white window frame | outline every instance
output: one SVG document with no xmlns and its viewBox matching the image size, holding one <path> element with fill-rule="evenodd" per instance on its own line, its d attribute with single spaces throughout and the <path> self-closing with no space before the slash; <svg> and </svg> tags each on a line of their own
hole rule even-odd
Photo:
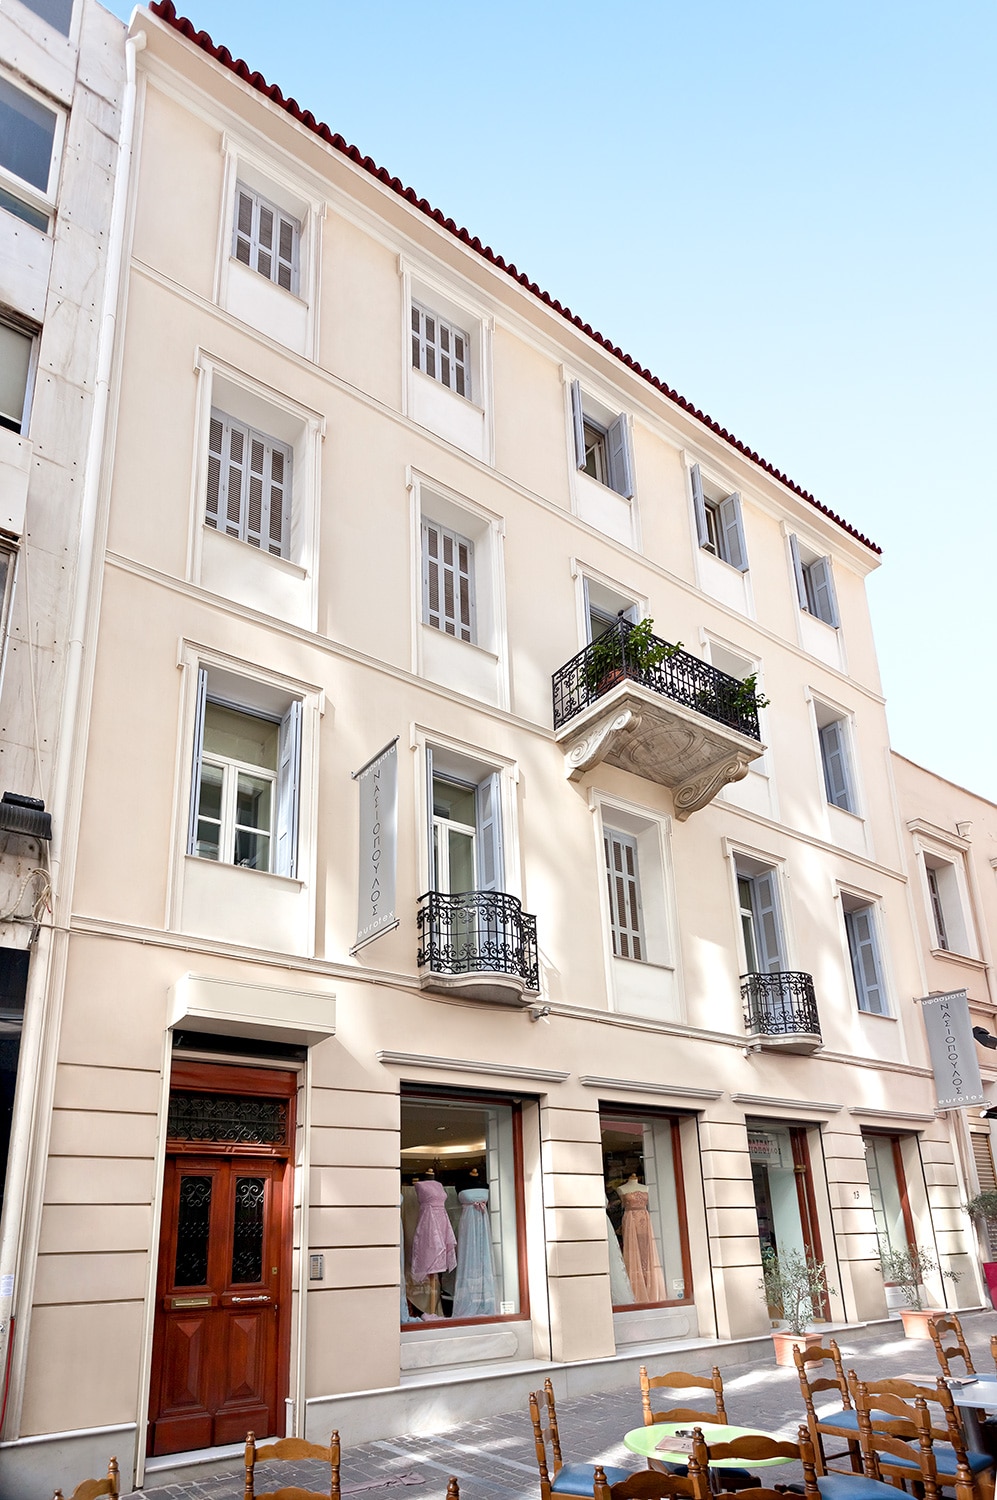
<svg viewBox="0 0 997 1500">
<path fill-rule="evenodd" d="M 747 572 L 749 567 L 740 495 L 735 491 L 727 492 L 708 479 L 704 481 L 699 463 L 692 463 L 688 470 L 697 540 L 699 547 L 742 574 Z"/>
<path fill-rule="evenodd" d="M 738 939 L 744 966 L 740 973 L 770 974 L 792 972 L 793 966 L 789 957 L 785 917 L 785 903 L 779 867 L 771 864 L 766 865 L 753 857 L 738 853 L 733 858 Z M 756 964 L 751 964 L 751 958 L 744 935 L 745 915 L 749 916 Z M 749 882 L 751 890 L 750 907 L 744 908 L 741 890 L 741 880 Z M 772 899 L 768 906 L 758 906 L 759 899 L 764 902 L 767 883 Z M 766 936 L 764 925 L 765 914 L 771 915 L 772 931 Z"/>
<path fill-rule="evenodd" d="M 285 559 L 289 556 L 293 483 L 293 449 L 291 445 L 239 420 L 214 405 L 210 412 L 208 463 L 208 483 L 206 489 L 205 524 L 255 547 L 262 552 Z M 249 521 L 254 507 L 253 484 L 258 487 L 259 526 L 253 528 Z M 276 495 L 280 508 L 280 525 L 275 547 L 273 531 L 273 508 Z M 232 487 L 234 478 L 238 485 L 236 515 L 232 514 Z M 213 471 L 217 471 L 213 515 L 211 507 Z M 239 442 L 242 457 L 232 455 L 236 437 Z M 274 477 L 278 459 L 281 471 L 279 477 Z M 219 438 L 217 449 L 214 444 L 216 427 Z M 255 462 L 258 449 L 260 464 Z"/>
<path fill-rule="evenodd" d="M 300 278 L 301 221 L 258 190 L 240 180 L 236 184 L 236 201 L 233 223 L 232 257 L 266 279 L 297 297 Z M 289 233 L 291 241 L 290 254 L 282 254 L 281 243 L 285 227 Z M 264 238 L 263 228 L 265 219 L 269 219 L 269 244 Z M 244 210 L 249 207 L 249 228 L 244 226 Z M 270 269 L 264 269 L 261 262 L 265 257 Z"/>
<path fill-rule="evenodd" d="M 906 825 L 912 834 L 920 881 L 930 949 L 933 955 L 979 961 L 981 957 L 979 933 L 969 867 L 969 841 L 952 835 L 920 820 L 912 820 Z M 930 868 L 935 871 L 935 882 L 941 906 L 947 946 L 941 946 L 928 872 Z"/>
<path fill-rule="evenodd" d="M 844 940 L 844 952 L 847 959 L 852 989 L 857 1009 L 861 1015 L 892 1019 L 890 989 L 883 940 L 882 904 L 876 897 L 841 887 L 839 892 Z M 880 1006 L 866 1004 L 871 990 L 860 968 L 861 953 L 852 942 L 860 944 L 867 940 L 854 928 L 857 917 L 866 917 L 868 922 L 868 939 L 875 966 L 877 978 L 873 987 L 879 990 Z"/>
<path fill-rule="evenodd" d="M 801 610 L 836 630 L 841 627 L 834 581 L 832 557 L 828 554 L 822 554 L 793 532 L 788 534 L 791 561 L 798 603 Z"/>
<path fill-rule="evenodd" d="M 701 648 L 705 657 L 711 665 L 740 681 L 751 675 L 755 675 L 757 692 L 760 697 L 765 697 L 763 665 L 761 659 L 746 652 L 743 647 L 703 629 L 700 633 Z M 768 745 L 763 754 L 748 765 L 749 776 L 759 776 L 769 779 L 769 750 Z M 760 708 L 758 712 L 759 728 L 762 741 L 767 743 L 770 737 L 767 728 L 769 708 Z M 722 789 L 720 795 L 736 802 L 739 782 L 735 782 Z M 734 658 L 726 666 L 717 657 Z M 774 796 L 776 787 L 772 786 L 771 791 Z M 735 670 L 729 670 L 736 663 Z"/>
<path fill-rule="evenodd" d="M 574 378 L 569 385 L 570 417 L 573 437 L 575 469 L 588 479 L 609 489 L 624 499 L 632 502 L 636 496 L 635 470 L 630 415 L 626 410 L 616 412 L 582 386 L 581 380 Z M 602 461 L 595 466 L 605 469 L 601 476 L 588 473 L 589 438 L 586 427 L 601 441 Z"/>
<path fill-rule="evenodd" d="M 7 68 L 0 67 L 0 78 L 16 91 L 33 101 L 55 117 L 48 176 L 44 189 L 40 189 L 0 163 L 0 188 L 38 215 L 46 220 L 45 226 L 33 223 L 30 219 L 25 221 L 42 233 L 48 233 L 51 228 L 50 220 L 55 208 L 55 199 L 63 151 L 67 121 L 66 110 L 53 106 L 53 100 L 41 93 L 22 77 L 13 73 Z M 6 209 L 18 217 L 16 209 Z"/>
<path fill-rule="evenodd" d="M 428 726 L 413 724 L 410 731 L 410 746 L 413 751 L 415 806 L 422 809 L 417 826 L 415 879 L 420 893 L 431 890 L 434 869 L 432 784 L 434 776 L 468 786 L 481 787 L 490 784 L 498 843 L 495 856 L 499 873 L 489 881 L 481 863 L 487 854 L 479 848 L 476 852 L 476 870 L 479 880 L 478 889 L 500 889 L 522 901 L 523 895 L 516 802 L 519 772 L 515 761 L 437 732 Z"/>
<path fill-rule="evenodd" d="M 0 428 L 26 437 L 31 417 L 31 409 L 37 370 L 40 337 L 40 333 L 36 326 L 19 317 L 12 309 L 0 308 L 0 324 L 29 341 L 27 365 L 20 423 L 16 426 L 6 420 L 0 422 Z"/>
<path fill-rule="evenodd" d="M 444 281 L 433 266 L 403 254 L 397 259 L 401 290 L 402 414 L 489 466 L 494 466 L 494 421 L 492 387 L 492 343 L 495 318 L 472 287 L 456 280 Z M 470 394 L 463 394 L 413 363 L 412 306 L 420 308 L 451 329 L 457 329 L 468 340 L 465 367 Z"/>
<path fill-rule="evenodd" d="M 818 772 L 827 807 L 859 818 L 863 816 L 857 773 L 853 715 L 838 704 L 815 692 L 808 692 L 812 710 Z M 835 798 L 834 765 L 829 765 L 829 760 L 836 752 L 839 758 L 840 788 L 846 799 L 842 802 Z"/>
<path fill-rule="evenodd" d="M 659 993 L 665 1003 L 660 1017 L 683 1022 L 685 1011 L 678 956 L 676 893 L 671 846 L 671 818 L 658 810 L 592 789 L 588 793 L 595 837 L 594 870 L 597 874 L 607 991 L 611 1008 L 623 1014 L 654 1014 L 647 1004 L 649 987 Z M 614 905 L 610 893 L 605 839 L 610 832 L 631 840 L 635 850 L 642 953 L 640 959 L 614 951 Z"/>
<path fill-rule="evenodd" d="M 422 623 L 469 644 L 476 644 L 475 579 L 475 550 L 473 540 L 424 513 L 421 522 L 422 552 Z M 433 604 L 434 571 L 436 576 L 436 608 Z M 462 567 L 460 561 L 462 554 L 466 557 L 466 567 Z M 448 609 L 448 597 L 455 607 Z M 446 555 L 449 546 L 451 561 Z M 466 591 L 461 585 L 466 579 Z M 434 540 L 436 545 L 435 557 L 433 552 Z"/>
<path fill-rule="evenodd" d="M 603 831 L 610 941 L 614 957 L 645 962 L 647 946 L 641 894 L 639 853 L 636 836 L 616 828 L 604 820 Z"/>
<path fill-rule="evenodd" d="M 474 404 L 474 385 L 472 365 L 472 339 L 469 332 L 418 301 L 414 296 L 410 304 L 411 336 L 411 363 L 413 368 L 435 380 L 445 388 Z"/>
</svg>

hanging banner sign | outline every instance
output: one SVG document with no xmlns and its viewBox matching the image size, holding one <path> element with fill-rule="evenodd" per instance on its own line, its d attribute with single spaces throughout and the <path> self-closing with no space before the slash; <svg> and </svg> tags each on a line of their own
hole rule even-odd
<svg viewBox="0 0 997 1500">
<path fill-rule="evenodd" d="M 916 1003 L 921 1004 L 937 1092 L 937 1108 L 945 1110 L 985 1103 L 966 989 L 921 998 Z"/>
<path fill-rule="evenodd" d="M 352 776 L 359 782 L 359 871 L 357 939 L 351 953 L 398 925 L 396 909 L 397 823 L 397 738 Z"/>
</svg>

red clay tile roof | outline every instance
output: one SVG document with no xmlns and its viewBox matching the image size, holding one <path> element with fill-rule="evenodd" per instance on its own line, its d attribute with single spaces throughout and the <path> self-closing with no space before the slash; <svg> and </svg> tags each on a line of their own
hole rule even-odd
<svg viewBox="0 0 997 1500">
<path fill-rule="evenodd" d="M 506 260 L 415 193 L 323 123 L 318 122 L 310 110 L 302 110 L 294 98 L 285 98 L 279 86 L 268 83 L 261 73 L 251 70 L 244 60 L 233 58 L 227 47 L 216 45 L 206 32 L 197 30 L 187 18 L 179 17 L 173 0 L 152 0 L 150 11 L 284 110 L 313 133 L 394 192 L 542 301 L 667 398 L 747 458 L 878 555 L 882 549 L 733 435 L 602 335 Z"/>
</svg>

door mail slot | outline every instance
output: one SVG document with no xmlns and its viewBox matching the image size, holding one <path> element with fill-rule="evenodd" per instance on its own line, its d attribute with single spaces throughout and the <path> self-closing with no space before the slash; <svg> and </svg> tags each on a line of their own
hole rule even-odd
<svg viewBox="0 0 997 1500">
<path fill-rule="evenodd" d="M 181 1297 L 172 1297 L 169 1302 L 172 1309 L 204 1307 L 211 1306 L 213 1300 L 210 1294 L 197 1296 Z"/>
</svg>

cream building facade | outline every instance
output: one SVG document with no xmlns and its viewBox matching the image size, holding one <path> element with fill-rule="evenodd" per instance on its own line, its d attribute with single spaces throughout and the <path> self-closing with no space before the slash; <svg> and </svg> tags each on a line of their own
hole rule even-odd
<svg viewBox="0 0 997 1500">
<path fill-rule="evenodd" d="M 111 393 L 100 457 L 73 758 L 44 994 L 45 1067 L 16 1100 L 35 1166 L 4 1213 L 17 1230 L 1 1471 L 27 1497 L 100 1467 L 113 1447 L 128 1478 L 160 1483 L 253 1429 L 360 1440 L 516 1406 L 544 1374 L 573 1392 L 632 1382 L 642 1359 L 716 1359 L 716 1342 L 764 1338 L 772 1322 L 760 1290 L 762 1246 L 824 1258 L 834 1322 L 886 1316 L 877 1236 L 932 1243 L 960 1281 L 928 1287 L 936 1303 L 981 1304 L 978 1256 L 961 1204 L 971 1186 L 963 1123 L 938 1114 L 919 1010 L 926 974 L 865 593 L 878 550 L 864 537 L 164 5 L 134 15 L 126 48 L 136 115 L 119 179 L 121 261 Z M 99 1352 L 99 1378 L 83 1380 L 67 1350 Z"/>
</svg>

